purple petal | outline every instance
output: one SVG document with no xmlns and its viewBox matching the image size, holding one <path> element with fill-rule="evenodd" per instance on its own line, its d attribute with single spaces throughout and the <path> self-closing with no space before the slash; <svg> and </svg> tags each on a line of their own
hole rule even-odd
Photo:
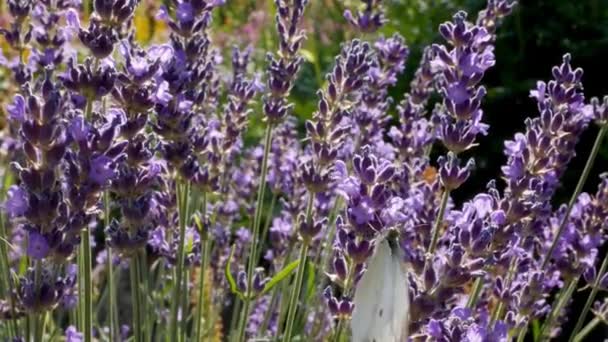
<svg viewBox="0 0 608 342">
<path fill-rule="evenodd" d="M 22 95 L 18 94 L 15 96 L 12 104 L 8 104 L 6 108 L 9 115 L 10 120 L 18 122 L 23 122 L 25 119 L 25 100 Z"/>
<path fill-rule="evenodd" d="M 27 250 L 27 255 L 34 259 L 38 260 L 44 258 L 48 255 L 50 248 L 48 244 L 47 240 L 44 236 L 37 232 L 34 231 L 29 233 L 29 236 Z"/>
<path fill-rule="evenodd" d="M 14 185 L 9 188 L 7 195 L 7 199 L 4 205 L 6 211 L 10 217 L 15 217 L 22 216 L 27 211 L 28 207 L 28 200 L 26 191 L 22 188 Z"/>
</svg>

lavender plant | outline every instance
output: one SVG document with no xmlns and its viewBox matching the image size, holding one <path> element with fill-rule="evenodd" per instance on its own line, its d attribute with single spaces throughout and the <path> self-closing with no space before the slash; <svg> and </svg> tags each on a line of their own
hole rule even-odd
<svg viewBox="0 0 608 342">
<path fill-rule="evenodd" d="M 523 131 L 504 143 L 505 165 L 484 191 L 460 202 L 452 198 L 475 173 L 474 149 L 481 135 L 492 135 L 492 128 L 484 122 L 485 74 L 498 63 L 494 47 L 500 25 L 517 7 L 513 0 L 491 0 L 474 18 L 461 10 L 437 29 L 444 43 L 431 44 L 420 51 L 422 56 L 406 94 L 393 100 L 389 92 L 404 75 L 411 49 L 402 35 L 382 36 L 387 19 L 383 1 L 363 0 L 344 10 L 344 20 L 352 30 L 320 86 L 312 113 L 303 113 L 291 94 L 312 55 L 305 47 L 307 0 L 274 0 L 275 17 L 271 53 L 258 46 L 236 46 L 226 52 L 215 41 L 226 5 L 222 0 L 170 0 L 158 5 L 154 24 L 167 29 L 145 43 L 137 39 L 139 6 L 151 9 L 154 4 L 131 0 L 8 0 L 9 21 L 0 31 L 13 52 L 0 60 L 15 90 L 5 110 L 8 123 L 1 136 L 10 159 L 0 163 L 2 208 L 0 219 L 0 339 L 10 341 L 235 341 L 276 340 L 353 341 L 349 327 L 354 310 L 366 310 L 354 301 L 354 295 L 378 244 L 390 232 L 395 233 L 409 281 L 408 340 L 469 341 L 543 340 L 568 337 L 579 342 L 606 319 L 606 304 L 596 296 L 608 287 L 608 258 L 605 244 L 608 227 L 608 177 L 602 175 L 594 195 L 582 192 L 608 129 L 608 98 L 585 100 L 582 69 L 571 66 L 576 59 L 566 54 L 548 82 L 539 81 L 530 93 L 539 113 L 526 120 Z M 553 201 L 563 175 L 577 152 L 586 154 L 588 159 L 569 202 L 560 206 Z M 562 331 L 573 293 L 580 287 L 592 289 L 573 330 Z M 577 150 L 577 144 L 593 125 L 599 129 L 591 152 Z"/>
</svg>

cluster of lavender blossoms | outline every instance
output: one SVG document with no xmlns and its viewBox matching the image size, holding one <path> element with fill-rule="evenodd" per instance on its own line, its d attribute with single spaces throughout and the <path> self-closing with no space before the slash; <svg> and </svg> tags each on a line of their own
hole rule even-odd
<svg viewBox="0 0 608 342">
<path fill-rule="evenodd" d="M 0 167 L 3 180 L 0 225 L 0 341 L 45 341 L 64 334 L 64 341 L 234 341 L 273 340 L 350 341 L 349 321 L 357 305 L 353 297 L 378 243 L 391 231 L 397 234 L 409 283 L 408 341 L 524 341 L 533 323 L 535 340 L 566 337 L 579 341 L 608 316 L 608 304 L 595 298 L 608 287 L 608 256 L 603 255 L 608 228 L 608 175 L 601 176 L 595 194 L 581 192 L 608 129 L 608 98 L 586 100 L 583 93 L 583 72 L 567 53 L 548 82 L 539 81 L 530 94 L 539 111 L 504 145 L 505 165 L 484 191 L 460 203 L 451 197 L 475 173 L 473 152 L 479 136 L 491 134 L 492 128 L 484 122 L 484 75 L 497 64 L 494 49 L 498 27 L 517 8 L 513 0 L 489 0 L 475 20 L 462 11 L 438 28 L 443 41 L 423 49 L 409 89 L 397 103 L 388 93 L 403 75 L 410 50 L 399 33 L 386 38 L 379 33 L 387 21 L 382 0 L 364 0 L 343 13 L 354 39 L 344 42 L 317 93 L 316 108 L 300 123 L 290 94 L 306 61 L 304 53 L 307 0 L 275 0 L 275 52 L 263 52 L 256 46 L 237 46 L 225 51 L 214 43 L 214 30 L 221 30 L 223 0 L 171 0 L 145 6 L 156 10 L 155 24 L 166 29 L 159 39 L 139 42 L 135 23 L 140 0 L 7 0 L 10 19 L 0 31 L 10 49 L 0 56 L 0 67 L 15 90 L 4 110 L 8 123 L 0 138 L 11 161 Z M 584 133 L 600 128 L 570 202 L 557 206 L 552 199 Z M 562 331 L 574 291 L 590 288 L 583 310 L 572 331 Z M 262 140 L 254 140 L 259 131 L 247 131 L 252 124 L 264 130 Z"/>
</svg>

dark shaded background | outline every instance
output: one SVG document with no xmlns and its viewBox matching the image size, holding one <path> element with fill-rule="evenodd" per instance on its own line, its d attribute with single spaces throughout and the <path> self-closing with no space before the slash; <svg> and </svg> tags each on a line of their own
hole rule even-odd
<svg viewBox="0 0 608 342">
<path fill-rule="evenodd" d="M 505 161 L 502 151 L 503 141 L 512 137 L 514 132 L 522 130 L 524 118 L 538 114 L 534 102 L 528 98 L 528 91 L 538 79 L 547 80 L 550 76 L 550 67 L 560 63 L 562 55 L 567 52 L 571 53 L 573 66 L 580 67 L 585 71 L 583 79 L 584 91 L 587 98 L 608 96 L 608 0 L 524 0 L 511 18 L 507 19 L 500 29 L 496 47 L 497 65 L 486 77 L 485 83 L 491 91 L 484 105 L 486 121 L 492 126 L 490 136 L 482 138 L 476 152 L 479 169 L 462 191 L 469 194 L 482 188 L 485 182 L 498 174 L 499 168 Z M 567 202 L 581 173 L 598 131 L 597 126 L 591 126 L 577 147 L 577 155 L 562 180 L 562 185 L 555 197 L 556 204 Z M 605 141 L 584 190 L 595 193 L 599 174 L 608 171 L 608 140 Z M 572 329 L 581 311 L 589 291 L 575 292 L 573 305 L 570 310 L 568 323 L 562 327 L 567 332 Z M 604 324 L 586 338 L 590 341 L 602 339 L 608 336 L 608 330 Z M 608 251 L 604 248 L 601 257 Z M 473 4 L 474 8 L 478 8 L 479 4 Z"/>
</svg>

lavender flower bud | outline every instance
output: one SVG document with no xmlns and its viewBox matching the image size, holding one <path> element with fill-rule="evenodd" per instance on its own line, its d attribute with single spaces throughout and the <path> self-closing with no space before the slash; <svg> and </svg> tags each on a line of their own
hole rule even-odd
<svg viewBox="0 0 608 342">
<path fill-rule="evenodd" d="M 608 124 L 608 95 L 603 98 L 601 105 L 599 98 L 592 98 L 590 102 L 591 107 L 592 118 L 598 126 L 603 126 Z"/>
<path fill-rule="evenodd" d="M 454 154 L 450 152 L 447 157 L 448 158 L 442 157 L 438 161 L 440 165 L 440 172 L 439 170 L 441 184 L 448 190 L 452 190 L 456 189 L 462 185 L 466 180 L 469 176 L 472 169 L 475 165 L 473 159 L 470 159 L 464 167 L 459 167 L 459 160 Z"/>
</svg>

